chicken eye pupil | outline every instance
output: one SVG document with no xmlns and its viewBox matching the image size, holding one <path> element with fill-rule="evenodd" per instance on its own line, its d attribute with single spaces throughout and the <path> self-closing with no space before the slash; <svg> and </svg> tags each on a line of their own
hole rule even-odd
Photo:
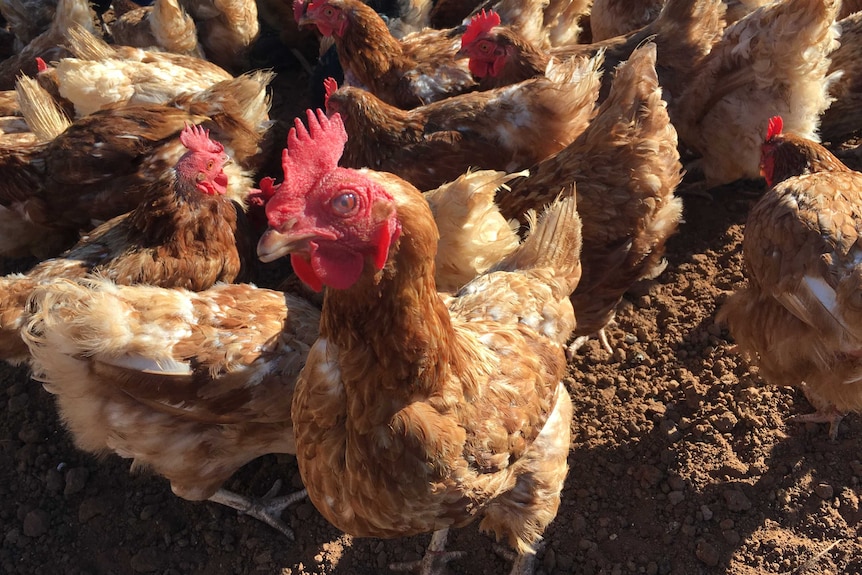
<svg viewBox="0 0 862 575">
<path fill-rule="evenodd" d="M 347 215 L 355 210 L 357 203 L 357 198 L 355 194 L 351 192 L 338 195 L 334 198 L 331 203 L 335 212 L 341 215 Z"/>
</svg>

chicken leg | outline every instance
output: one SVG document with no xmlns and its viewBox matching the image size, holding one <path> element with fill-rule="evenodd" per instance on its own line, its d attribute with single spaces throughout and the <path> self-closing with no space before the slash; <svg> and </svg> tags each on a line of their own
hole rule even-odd
<svg viewBox="0 0 862 575">
<path fill-rule="evenodd" d="M 445 567 L 448 562 L 459 558 L 465 555 L 465 552 L 459 551 L 449 552 L 445 551 L 445 547 L 448 535 L 448 527 L 435 531 L 423 558 L 418 561 L 395 563 L 390 565 L 391 570 L 400 572 L 413 571 L 421 575 L 444 575 L 446 571 Z"/>
<path fill-rule="evenodd" d="M 832 441 L 837 440 L 840 421 L 847 415 L 843 413 L 833 406 L 828 407 L 818 410 L 812 413 L 795 415 L 788 418 L 788 421 L 794 423 L 829 423 L 829 436 Z"/>
<path fill-rule="evenodd" d="M 281 487 L 281 480 L 277 480 L 273 486 L 265 495 L 258 499 L 252 499 L 222 488 L 212 495 L 208 500 L 227 506 L 261 521 L 279 531 L 289 539 L 294 541 L 294 535 L 292 531 L 280 518 L 280 514 L 290 505 L 306 497 L 308 492 L 304 489 L 286 496 L 274 497 Z"/>
</svg>

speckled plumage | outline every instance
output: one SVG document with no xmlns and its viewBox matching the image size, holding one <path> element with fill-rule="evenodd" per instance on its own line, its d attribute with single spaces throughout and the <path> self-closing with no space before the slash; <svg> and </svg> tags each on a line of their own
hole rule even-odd
<svg viewBox="0 0 862 575">
<path fill-rule="evenodd" d="M 599 85 L 601 57 L 591 59 L 576 59 L 552 64 L 547 74 L 518 84 L 489 91 L 465 94 L 406 111 L 386 105 L 369 93 L 354 87 L 342 87 L 329 97 L 327 111 L 340 113 L 350 136 L 342 161 L 346 167 L 365 167 L 395 173 L 425 191 L 458 177 L 470 168 L 516 171 L 523 169 L 560 150 L 584 130 L 593 114 Z"/>
<path fill-rule="evenodd" d="M 862 296 L 862 174 L 850 170 L 819 144 L 788 133 L 772 142 L 775 161 L 774 184 L 751 211 L 746 223 L 743 247 L 748 283 L 733 294 L 722 308 L 719 318 L 727 323 L 740 350 L 759 366 L 763 377 L 769 384 L 801 386 L 818 411 L 834 408 L 841 412 L 862 411 Z"/>
<path fill-rule="evenodd" d="M 33 372 L 56 397 L 61 416 L 79 448 L 99 454 L 112 452 L 132 460 L 134 468 L 149 468 L 168 479 L 176 495 L 193 501 L 209 498 L 240 466 L 266 453 L 293 453 L 294 444 L 290 411 L 294 381 L 317 334 L 319 311 L 301 298 L 244 284 L 219 285 L 201 293 L 147 286 L 118 286 L 108 280 L 96 279 L 80 282 L 57 280 L 40 285 L 35 291 L 25 336 L 33 357 Z"/>
<path fill-rule="evenodd" d="M 15 149 L 0 149 L 0 176 L 6 184 L 0 190 L 0 254 L 7 256 L 32 252 L 42 257 L 56 254 L 73 244 L 79 233 L 130 210 L 140 203 L 152 188 L 170 185 L 173 167 L 185 150 L 177 138 L 185 124 L 200 124 L 211 130 L 211 136 L 221 142 L 234 160 L 226 169 L 230 183 L 228 196 L 243 204 L 251 186 L 249 172 L 257 166 L 262 138 L 267 128 L 269 101 L 265 91 L 272 74 L 257 73 L 218 83 L 200 93 L 183 95 L 168 103 L 117 107 L 99 111 L 76 121 L 64 132 L 47 143 Z"/>
<path fill-rule="evenodd" d="M 624 293 L 635 281 L 652 274 L 661 260 L 667 239 L 676 231 L 682 212 L 682 201 L 673 195 L 682 177 L 676 133 L 670 121 L 655 70 L 656 48 L 651 42 L 638 49 L 617 69 L 610 94 L 584 133 L 565 149 L 530 169 L 531 177 L 512 182 L 510 191 L 498 193 L 497 200 L 502 214 L 508 218 L 520 218 L 528 209 L 535 209 L 551 200 L 561 188 L 577 184 L 578 209 L 583 219 L 584 250 L 582 256 L 584 275 L 572 297 L 578 317 L 577 334 L 586 336 L 603 329 L 611 320 Z"/>
<path fill-rule="evenodd" d="M 579 224 L 572 196 L 556 204 L 523 245 L 488 272 L 465 286 L 444 304 L 435 290 L 432 261 L 438 233 L 425 200 L 410 186 L 391 175 L 361 172 L 383 186 L 393 197 L 402 232 L 381 272 L 366 271 L 351 289 L 326 291 L 320 338 L 313 347 L 297 386 L 293 409 L 300 469 L 313 504 L 336 526 L 356 536 L 396 537 L 461 525 L 483 515 L 482 527 L 524 554 L 529 553 L 556 512 L 567 467 L 571 402 L 560 382 L 566 365 L 563 348 L 575 323 L 568 295 L 579 279 Z"/>
</svg>

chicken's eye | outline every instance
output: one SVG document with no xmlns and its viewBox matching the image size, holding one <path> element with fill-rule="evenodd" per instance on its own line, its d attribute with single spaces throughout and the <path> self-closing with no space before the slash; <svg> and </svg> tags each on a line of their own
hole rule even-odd
<svg viewBox="0 0 862 575">
<path fill-rule="evenodd" d="M 327 6 L 322 11 L 323 15 L 327 17 L 333 17 L 335 14 L 335 10 L 333 7 Z"/>
<path fill-rule="evenodd" d="M 206 166 L 207 170 L 212 170 L 212 169 L 214 165 L 214 161 L 215 160 L 209 159 Z"/>
<path fill-rule="evenodd" d="M 478 47 L 480 51 L 484 53 L 488 53 L 492 50 L 491 43 L 486 41 L 483 41 L 479 43 Z"/>
<path fill-rule="evenodd" d="M 357 210 L 358 200 L 356 194 L 352 192 L 345 192 L 333 198 L 330 203 L 335 213 L 342 216 L 348 216 Z"/>
</svg>

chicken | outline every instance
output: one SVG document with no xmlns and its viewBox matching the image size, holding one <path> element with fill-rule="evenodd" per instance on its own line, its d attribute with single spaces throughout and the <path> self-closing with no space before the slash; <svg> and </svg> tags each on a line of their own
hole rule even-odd
<svg viewBox="0 0 862 575">
<path fill-rule="evenodd" d="M 188 150 L 175 165 L 173 180 L 164 189 L 152 188 L 139 206 L 130 212 L 116 217 L 95 229 L 61 257 L 42 261 L 25 274 L 13 274 L 0 278 L 0 359 L 17 362 L 27 359 L 27 349 L 20 337 L 26 301 L 35 286 L 56 277 L 75 278 L 93 272 L 121 284 L 142 283 L 199 290 L 207 289 L 219 281 L 232 282 L 246 272 L 253 256 L 249 232 L 238 220 L 237 207 L 225 196 L 228 180 L 223 168 L 229 160 L 222 145 L 209 139 L 205 130 L 190 126 L 181 131 L 180 140 Z"/>
<path fill-rule="evenodd" d="M 291 536 L 278 514 L 300 494 L 256 502 L 220 487 L 242 465 L 266 453 L 295 453 L 290 411 L 294 381 L 318 333 L 319 310 L 300 297 L 246 284 L 220 284 L 202 292 L 146 286 L 119 286 L 108 280 L 95 278 L 79 282 L 61 278 L 35 287 L 23 336 L 31 352 L 33 373 L 56 398 L 60 416 L 80 449 L 97 454 L 114 453 L 133 460 L 132 469 L 148 468 L 168 479 L 175 495 L 191 501 L 211 500 L 240 510 Z"/>
<path fill-rule="evenodd" d="M 14 35 L 15 39 L 13 48 L 15 52 L 19 52 L 36 37 L 48 30 L 54 18 L 58 4 L 57 0 L 0 0 L 0 13 Z"/>
<path fill-rule="evenodd" d="M 81 26 L 91 32 L 95 32 L 89 6 L 87 0 L 59 0 L 51 27 L 35 38 L 17 54 L 0 62 L 0 90 L 13 90 L 18 76 L 22 73 L 33 76 L 37 73 L 36 58 L 40 57 L 47 61 L 56 60 L 70 55 L 67 49 L 63 48 L 64 40 L 64 31 L 74 24 Z"/>
<path fill-rule="evenodd" d="M 496 192 L 501 188 L 507 188 L 507 183 L 516 178 L 526 176 L 526 171 L 511 174 L 489 170 L 470 171 L 456 179 L 422 194 L 429 205 L 439 232 L 439 238 L 435 266 L 435 283 L 439 292 L 454 292 L 516 249 L 520 242 L 517 230 L 517 223 L 503 218 L 494 200 Z"/>
<path fill-rule="evenodd" d="M 0 255 L 7 257 L 30 252 L 41 257 L 55 255 L 73 244 L 79 233 L 135 207 L 152 186 L 163 187 L 171 180 L 174 166 L 185 150 L 177 137 L 186 123 L 201 124 L 221 143 L 234 161 L 224 169 L 229 176 L 228 197 L 242 203 L 251 187 L 250 172 L 256 169 L 260 160 L 262 139 L 269 125 L 267 115 L 269 103 L 265 90 L 272 74 L 260 72 L 219 83 L 200 93 L 181 96 L 164 105 L 140 105 L 109 108 L 79 119 L 61 134 L 49 142 L 23 148 L 0 148 L 0 175 L 7 183 L 0 191 Z"/>
<path fill-rule="evenodd" d="M 198 41 L 197 30 L 194 20 L 183 9 L 178 0 L 154 0 L 151 6 L 143 6 L 125 13 L 114 22 L 109 30 L 115 44 L 143 48 L 157 47 L 171 53 L 189 55 L 204 58 L 203 50 Z"/>
<path fill-rule="evenodd" d="M 156 51 L 149 51 L 123 46 L 110 46 L 81 27 L 71 26 L 66 33 L 68 47 L 75 57 L 61 59 L 51 68 L 40 72 L 40 81 L 48 74 L 53 74 L 59 96 L 73 104 L 76 117 L 87 115 L 113 104 L 165 103 L 181 95 L 201 92 L 219 82 L 233 79 L 232 75 L 221 67 L 196 57 Z"/>
<path fill-rule="evenodd" d="M 393 538 L 435 530 L 431 549 L 423 561 L 427 574 L 445 558 L 439 551 L 448 529 L 484 515 L 480 527 L 507 541 L 518 552 L 514 573 L 528 573 L 535 546 L 558 509 L 570 443 L 571 400 L 560 380 L 567 368 L 563 348 L 575 323 L 568 297 L 579 279 L 580 224 L 571 190 L 544 215 L 524 244 L 482 276 L 467 284 L 445 304 L 435 290 L 433 265 L 438 233 L 426 201 L 415 188 L 393 174 L 336 167 L 347 135 L 338 116 L 308 113 L 309 131 L 300 126 L 289 141 L 283 161 L 287 178 L 266 206 L 270 227 L 258 243 L 258 254 L 264 262 L 289 254 L 298 276 L 312 288 L 326 287 L 318 340 L 314 343 L 295 387 L 292 411 L 299 469 L 311 501 L 332 524 L 355 536 Z"/>
<path fill-rule="evenodd" d="M 300 26 L 316 25 L 322 35 L 333 38 L 347 84 L 367 89 L 385 103 L 401 108 L 407 109 L 469 91 L 475 87 L 475 83 L 465 63 L 455 62 L 454 55 L 458 50 L 460 35 L 456 28 L 443 32 L 432 30 L 409 35 L 400 41 L 394 38 L 379 15 L 360 0 L 319 0 L 305 4 L 300 0 L 294 3 L 297 22 Z"/>
<path fill-rule="evenodd" d="M 603 50 L 606 70 L 611 70 L 629 57 L 634 49 L 653 38 L 658 51 L 656 64 L 663 89 L 668 100 L 682 92 L 688 78 L 722 34 L 725 8 L 721 0 L 669 0 L 660 14 L 654 21 L 637 32 L 592 44 L 570 44 L 543 50 L 532 44 L 513 27 L 501 25 L 499 16 L 492 12 L 474 17 L 462 38 L 462 46 L 457 55 L 469 57 L 469 66 L 483 90 L 504 86 L 542 75 L 552 58 L 562 59 L 577 56 L 592 56 Z M 603 75 L 600 101 L 605 98 L 610 88 L 612 74 Z"/>
<path fill-rule="evenodd" d="M 735 291 L 720 310 L 717 320 L 727 324 L 739 350 L 760 367 L 760 374 L 768 384 L 800 386 L 817 410 L 815 414 L 796 416 L 793 421 L 830 422 L 830 435 L 835 439 L 842 414 L 862 410 L 862 334 L 858 333 L 860 281 L 862 277 L 862 174 L 850 170 L 820 144 L 791 133 L 783 133 L 781 117 L 771 118 L 760 162 L 769 188 L 747 216 L 743 246 L 747 285 Z"/>
<path fill-rule="evenodd" d="M 653 21 L 658 15 L 667 0 L 594 0 L 590 14 L 590 26 L 593 42 L 596 42 L 628 34 L 639 29 Z"/>
<path fill-rule="evenodd" d="M 862 105 L 862 65 L 858 56 L 862 50 L 862 12 L 858 12 L 839 20 L 838 25 L 840 29 L 840 46 L 830 55 L 831 61 L 829 69 L 830 76 L 837 76 L 837 80 L 830 84 L 829 95 L 833 100 L 821 117 L 819 135 L 826 141 L 839 144 L 862 128 L 862 115 L 859 110 Z"/>
<path fill-rule="evenodd" d="M 579 319 L 572 351 L 589 336 L 597 333 L 606 349 L 612 349 L 603 330 L 612 320 L 625 291 L 640 279 L 653 277 L 663 270 L 662 258 L 667 240 L 676 230 L 682 216 L 682 201 L 673 195 L 682 178 L 676 133 L 670 121 L 655 70 L 656 46 L 650 42 L 635 51 L 629 60 L 617 68 L 610 94 L 584 133 L 566 148 L 529 170 L 531 176 L 510 183 L 511 191 L 498 193 L 497 201 L 504 218 L 522 218 L 523 213 L 550 202 L 561 188 L 576 182 L 579 209 L 583 222 L 583 277 L 571 298 Z"/>
<path fill-rule="evenodd" d="M 345 167 L 368 167 L 397 174 L 422 190 L 427 190 L 458 177 L 469 168 L 519 171 L 558 151 L 581 133 L 592 116 L 599 87 L 601 56 L 589 60 L 585 58 L 552 63 L 547 74 L 512 87 L 460 95 L 407 111 L 386 105 L 369 92 L 349 86 L 335 90 L 331 82 L 326 105 L 328 113 L 340 113 L 350 135 L 342 161 Z"/>
<path fill-rule="evenodd" d="M 198 32 L 198 38 L 208 59 L 218 65 L 235 73 L 246 71 L 249 67 L 248 53 L 260 34 L 257 5 L 254 0 L 181 0 L 180 5 L 194 18 Z"/>
<path fill-rule="evenodd" d="M 789 129 L 809 138 L 815 138 L 819 117 L 829 104 L 828 88 L 834 77 L 827 75 L 829 55 L 838 45 L 835 18 L 838 3 L 834 0 L 785 0 L 766 5 L 750 13 L 726 29 L 723 37 L 706 57 L 680 98 L 671 103 L 670 114 L 681 140 L 700 155 L 699 165 L 708 188 L 744 178 L 759 177 L 758 159 L 763 129 L 772 114 L 781 113 Z"/>
</svg>

